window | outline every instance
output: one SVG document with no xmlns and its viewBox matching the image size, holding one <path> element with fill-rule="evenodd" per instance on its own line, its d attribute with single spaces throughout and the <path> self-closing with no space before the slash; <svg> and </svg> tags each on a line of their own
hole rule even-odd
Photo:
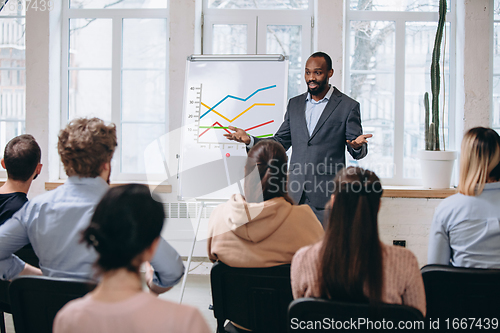
<svg viewBox="0 0 500 333">
<path fill-rule="evenodd" d="M 14 137 L 25 133 L 25 68 L 25 12 L 20 10 L 14 1 L 14 3 L 5 5 L 0 12 L 0 150 L 1 148 L 0 156 L 3 156 L 5 145 Z M 6 178 L 6 173 L 1 167 L 0 176 Z"/>
<path fill-rule="evenodd" d="M 292 97 L 307 90 L 303 79 L 303 64 L 311 52 L 311 30 L 313 15 L 313 0 L 234 0 L 230 1 L 214 0 L 204 0 L 204 29 L 203 50 L 204 54 L 281 54 L 289 56 L 288 97 Z"/>
<path fill-rule="evenodd" d="M 432 96 L 430 89 L 430 73 L 431 59 L 438 19 L 439 0 L 403 0 L 390 2 L 378 0 L 349 0 L 348 4 L 346 25 L 345 88 L 348 95 L 360 102 L 363 128 L 365 133 L 371 133 L 375 136 L 370 140 L 369 153 L 363 160 L 350 162 L 375 171 L 383 180 L 385 185 L 420 185 L 420 163 L 416 156 L 418 150 L 424 149 L 424 110 L 423 97 L 425 92 Z M 441 81 L 440 104 L 445 106 L 441 132 L 444 132 L 446 149 L 450 147 L 453 128 L 448 125 L 453 123 L 453 114 L 447 112 L 454 102 L 450 97 L 450 91 L 454 91 L 454 72 L 450 70 L 454 63 L 454 34 L 454 2 L 448 0 L 448 10 L 441 54 Z M 445 81 L 443 83 L 443 69 Z"/>
<path fill-rule="evenodd" d="M 166 133 L 168 124 L 167 106 L 168 86 L 168 49 L 167 0 L 65 0 L 63 12 L 63 55 L 62 102 L 62 128 L 70 120 L 79 117 L 96 117 L 117 124 L 118 146 L 113 159 L 113 167 L 112 180 L 146 180 L 146 161 L 143 153 L 148 144 Z"/>
<path fill-rule="evenodd" d="M 494 10 L 493 43 L 493 62 L 492 93 L 492 112 L 490 121 L 491 127 L 500 132 L 500 0 L 494 0 Z"/>
</svg>

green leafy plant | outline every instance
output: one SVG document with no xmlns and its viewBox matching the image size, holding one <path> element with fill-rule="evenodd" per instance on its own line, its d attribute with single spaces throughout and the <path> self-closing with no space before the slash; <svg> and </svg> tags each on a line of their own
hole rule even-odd
<svg viewBox="0 0 500 333">
<path fill-rule="evenodd" d="M 440 73 L 440 67 L 439 63 L 441 50 L 441 45 L 447 9 L 446 0 L 440 0 L 439 5 L 439 20 L 433 49 L 431 67 L 431 81 L 432 103 L 432 122 L 429 123 L 430 119 L 429 95 L 427 91 L 424 95 L 425 119 L 425 149 L 427 150 L 440 151 L 439 128 L 439 104 L 440 82 L 441 78 Z"/>
</svg>

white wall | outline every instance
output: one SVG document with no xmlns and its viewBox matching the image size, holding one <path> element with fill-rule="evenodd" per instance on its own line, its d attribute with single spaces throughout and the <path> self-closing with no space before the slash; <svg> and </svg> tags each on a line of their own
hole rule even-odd
<svg viewBox="0 0 500 333">
<path fill-rule="evenodd" d="M 435 209 L 443 199 L 383 198 L 380 212 L 379 213 L 379 232 L 381 240 L 387 244 L 392 244 L 392 240 L 406 240 L 406 247 L 412 251 L 416 256 L 420 266 L 424 266 L 427 262 L 427 251 L 429 231 Z"/>
<path fill-rule="evenodd" d="M 490 41 L 493 10 L 493 1 L 487 0 L 460 0 L 456 6 L 463 24 L 463 32 L 457 35 L 457 39 L 461 41 L 457 50 L 457 66 L 463 75 L 457 79 L 464 86 L 456 94 L 463 94 L 463 104 L 457 104 L 457 111 L 463 111 L 463 116 L 464 130 L 477 126 L 489 126 L 491 101 L 490 94 L 490 74 L 492 71 L 490 59 Z"/>
</svg>

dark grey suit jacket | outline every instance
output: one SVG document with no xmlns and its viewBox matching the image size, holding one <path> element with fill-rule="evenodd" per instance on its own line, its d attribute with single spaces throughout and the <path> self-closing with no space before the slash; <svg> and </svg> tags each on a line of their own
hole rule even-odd
<svg viewBox="0 0 500 333">
<path fill-rule="evenodd" d="M 347 96 L 334 87 L 334 91 L 321 116 L 312 134 L 309 137 L 305 115 L 307 93 L 292 98 L 289 102 L 283 123 L 272 139 L 282 144 L 286 151 L 292 146 L 293 148 L 289 170 L 288 191 L 293 200 L 298 203 L 304 190 L 312 206 L 322 210 L 333 191 L 333 179 L 336 173 L 345 167 L 345 145 L 353 158 L 360 159 L 367 155 L 367 144 L 363 145 L 360 149 L 354 150 L 346 144 L 346 140 L 353 140 L 363 133 L 361 124 L 360 111 L 360 106 L 358 102 Z M 262 139 L 253 137 L 255 144 Z"/>
</svg>

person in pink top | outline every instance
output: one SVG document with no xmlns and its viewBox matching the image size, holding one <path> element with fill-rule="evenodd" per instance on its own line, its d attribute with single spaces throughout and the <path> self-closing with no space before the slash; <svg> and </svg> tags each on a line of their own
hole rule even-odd
<svg viewBox="0 0 500 333">
<path fill-rule="evenodd" d="M 106 193 L 97 207 L 90 224 L 82 233 L 82 241 L 96 250 L 99 258 L 95 264 L 101 276 L 101 280 L 95 290 L 81 298 L 70 302 L 63 307 L 55 317 L 53 333 L 75 333 L 84 332 L 105 333 L 109 332 L 132 333 L 146 332 L 150 333 L 163 332 L 176 333 L 191 332 L 210 333 L 209 328 L 199 311 L 193 307 L 173 303 L 156 298 L 156 294 L 144 293 L 139 268 L 145 261 L 148 266 L 156 250 L 164 220 L 164 211 L 161 203 L 153 199 L 147 186 L 134 184 L 112 188 Z M 153 274 L 153 270 L 149 268 L 146 274 Z"/>
<path fill-rule="evenodd" d="M 329 223 L 323 240 L 315 244 L 298 250 L 293 258 L 291 266 L 291 282 L 294 299 L 305 297 L 317 297 L 339 301 L 402 304 L 416 308 L 425 316 L 426 312 L 426 304 L 424 287 L 417 260 L 413 253 L 402 247 L 385 245 L 379 240 L 377 218 L 383 190 L 379 179 L 373 172 L 357 167 L 350 167 L 341 171 L 334 180 L 334 190 L 329 205 Z"/>
</svg>

